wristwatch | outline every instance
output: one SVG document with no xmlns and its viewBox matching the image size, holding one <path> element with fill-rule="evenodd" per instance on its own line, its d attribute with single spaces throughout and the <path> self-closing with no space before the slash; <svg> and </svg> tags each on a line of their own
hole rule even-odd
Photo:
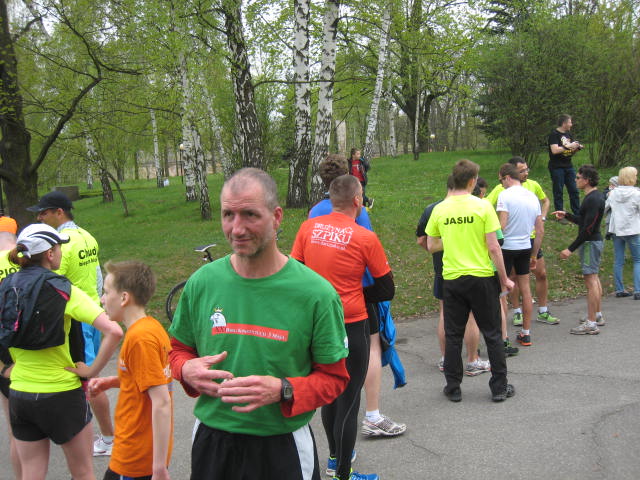
<svg viewBox="0 0 640 480">
<path fill-rule="evenodd" d="M 284 401 L 284 402 L 292 400 L 293 396 L 293 387 L 289 381 L 285 378 L 281 378 L 281 395 L 280 402 Z"/>
</svg>

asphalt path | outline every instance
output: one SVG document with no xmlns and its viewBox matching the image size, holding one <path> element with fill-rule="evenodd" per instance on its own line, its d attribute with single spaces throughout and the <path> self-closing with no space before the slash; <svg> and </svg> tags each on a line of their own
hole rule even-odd
<svg viewBox="0 0 640 480">
<path fill-rule="evenodd" d="M 397 322 L 399 352 L 407 373 L 408 385 L 394 391 L 391 372 L 384 368 L 381 411 L 395 420 L 407 423 L 407 432 L 399 437 L 369 439 L 359 436 L 356 446 L 358 455 L 353 469 L 366 473 L 378 473 L 382 480 L 419 479 L 621 479 L 640 479 L 640 376 L 637 344 L 640 318 L 640 302 L 629 298 L 616 299 L 610 296 L 602 300 L 606 324 L 597 336 L 570 336 L 569 331 L 586 312 L 585 297 L 551 304 L 551 312 L 562 321 L 559 325 L 532 324 L 532 347 L 521 347 L 520 355 L 508 359 L 509 380 L 516 388 L 516 395 L 502 403 L 492 403 L 488 386 L 489 374 L 465 378 L 462 385 L 462 402 L 453 404 L 443 394 L 444 378 L 435 365 L 439 357 L 435 315 Z M 190 441 L 194 419 L 192 413 L 194 401 L 186 396 L 175 381 L 175 441 L 170 471 L 173 479 L 189 479 Z M 0 479 L 11 479 L 5 417 L 0 415 Z M 52 446 L 48 479 L 69 479 L 60 447 Z M 312 419 L 321 465 L 325 465 L 328 452 L 319 413 Z M 96 476 L 101 479 L 108 463 L 108 457 L 94 458 Z M 113 360 L 106 369 L 105 374 L 115 374 L 115 364 Z M 113 409 L 117 391 L 109 391 Z M 512 342 L 517 328 L 509 326 Z"/>
</svg>

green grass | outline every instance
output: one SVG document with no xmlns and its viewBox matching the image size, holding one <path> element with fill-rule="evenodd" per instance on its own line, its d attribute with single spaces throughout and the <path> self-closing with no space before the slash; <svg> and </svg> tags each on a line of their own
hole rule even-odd
<svg viewBox="0 0 640 480">
<path fill-rule="evenodd" d="M 94 235 L 100 244 L 100 261 L 134 259 L 145 261 L 154 269 L 158 278 L 158 288 L 149 308 L 150 313 L 164 321 L 163 305 L 165 297 L 172 286 L 187 277 L 202 264 L 199 255 L 192 251 L 194 247 L 210 243 L 218 243 L 213 253 L 218 257 L 231 252 L 220 230 L 219 194 L 223 179 L 219 173 L 208 177 L 214 219 L 206 222 L 199 219 L 199 203 L 187 203 L 184 199 L 184 188 L 179 178 L 172 178 L 169 188 L 157 189 L 154 180 L 128 181 L 123 185 L 131 216 L 125 217 L 117 194 L 114 203 L 104 204 L 98 195 L 75 202 L 76 221 Z M 498 167 L 511 156 L 502 151 L 429 153 L 416 162 L 408 154 L 394 159 L 382 158 L 373 160 L 366 195 L 375 198 L 375 206 L 371 213 L 372 223 L 386 250 L 394 273 L 397 288 L 393 311 L 397 318 L 421 315 L 437 309 L 437 304 L 431 293 L 433 274 L 430 256 L 415 243 L 416 224 L 425 206 L 444 196 L 446 178 L 456 160 L 467 157 L 481 165 L 480 175 L 486 178 L 491 188 L 495 185 Z M 576 254 L 566 261 L 559 260 L 558 253 L 575 238 L 577 228 L 548 221 L 543 245 L 550 287 L 549 296 L 551 301 L 585 294 Z M 306 217 L 307 209 L 286 209 L 279 244 L 283 252 L 289 253 L 299 225 Z M 612 270 L 612 245 L 606 241 L 601 277 L 605 294 L 613 291 Z M 548 172 L 542 165 L 531 170 L 530 177 L 539 181 L 549 196 L 551 186 Z M 273 173 L 279 185 L 281 200 L 286 197 L 287 169 L 279 169 Z M 601 189 L 613 173 L 614 169 L 601 172 Z"/>
</svg>

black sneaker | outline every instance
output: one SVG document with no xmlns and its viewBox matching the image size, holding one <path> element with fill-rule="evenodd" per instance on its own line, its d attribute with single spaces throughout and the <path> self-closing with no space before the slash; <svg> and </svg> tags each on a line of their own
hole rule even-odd
<svg viewBox="0 0 640 480">
<path fill-rule="evenodd" d="M 505 389 L 501 392 L 492 394 L 492 400 L 495 402 L 500 402 L 504 401 L 508 398 L 513 397 L 515 394 L 515 389 L 513 385 L 509 384 L 507 384 Z"/>
<path fill-rule="evenodd" d="M 505 339 L 507 340 L 504 340 L 504 350 L 505 356 L 509 357 L 518 355 L 519 351 L 520 350 L 516 347 L 512 346 L 512 345 L 509 339 Z"/>
<path fill-rule="evenodd" d="M 624 291 L 619 291 L 621 292 L 616 292 L 615 297 L 617 298 L 621 298 L 628 297 L 632 295 L 630 292 Z"/>
<path fill-rule="evenodd" d="M 446 388 L 445 386 L 443 391 L 445 395 L 450 401 L 455 402 L 460 402 L 461 400 L 461 391 L 460 387 L 456 387 L 451 390 L 447 390 L 447 386 Z"/>
</svg>

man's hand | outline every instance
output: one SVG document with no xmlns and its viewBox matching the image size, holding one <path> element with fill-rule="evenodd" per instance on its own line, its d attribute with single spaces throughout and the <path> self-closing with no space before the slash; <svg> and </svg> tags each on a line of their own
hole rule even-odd
<svg viewBox="0 0 640 480">
<path fill-rule="evenodd" d="M 219 387 L 219 395 L 224 403 L 232 403 L 247 404 L 244 406 L 233 406 L 232 410 L 238 412 L 250 412 L 262 406 L 274 403 L 279 402 L 281 397 L 281 389 L 282 383 L 280 379 L 270 376 L 260 376 L 254 375 L 252 376 L 235 378 L 225 382 Z"/>
<path fill-rule="evenodd" d="M 91 378 L 97 374 L 92 367 L 88 366 L 83 362 L 76 362 L 74 367 L 65 367 L 65 370 L 69 371 L 75 374 L 79 377 L 84 378 Z"/>
<path fill-rule="evenodd" d="M 163 466 L 163 467 L 156 469 L 154 467 L 153 474 L 150 480 L 170 480 L 170 477 L 169 472 L 167 468 Z"/>
<path fill-rule="evenodd" d="M 536 257 L 532 257 L 531 259 L 530 257 L 530 270 L 535 270 L 537 265 L 537 259 Z"/>
<path fill-rule="evenodd" d="M 119 386 L 119 379 L 115 375 L 110 377 L 102 377 L 92 378 L 88 381 L 87 385 L 87 389 L 90 399 L 105 391 L 111 388 Z"/>
<path fill-rule="evenodd" d="M 569 249 L 565 249 L 560 252 L 560 258 L 563 259 L 568 259 L 572 253 Z"/>
<path fill-rule="evenodd" d="M 226 351 L 216 355 L 200 357 L 186 361 L 182 368 L 182 379 L 200 393 L 214 397 L 220 396 L 218 391 L 220 384 L 214 381 L 221 379 L 229 379 L 233 378 L 233 373 L 222 370 L 211 370 L 210 367 L 215 364 L 219 363 L 227 357 Z"/>
<path fill-rule="evenodd" d="M 503 285 L 503 291 L 506 291 L 504 290 L 511 292 L 515 285 L 515 283 L 510 279 L 508 277 Z"/>
<path fill-rule="evenodd" d="M 555 216 L 558 220 L 562 219 L 566 217 L 566 212 L 564 211 L 555 211 L 551 213 L 551 214 Z"/>
</svg>

